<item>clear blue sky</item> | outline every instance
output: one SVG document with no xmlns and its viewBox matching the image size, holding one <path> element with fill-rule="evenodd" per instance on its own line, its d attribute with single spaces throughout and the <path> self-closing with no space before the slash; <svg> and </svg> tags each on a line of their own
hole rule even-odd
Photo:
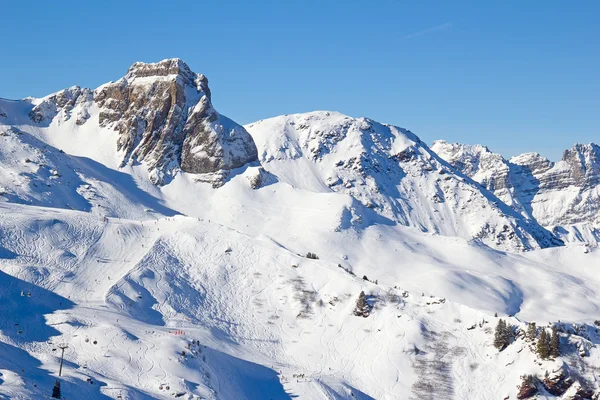
<svg viewBox="0 0 600 400">
<path fill-rule="evenodd" d="M 335 110 L 354 116 L 365 116 L 411 129 L 428 143 L 438 138 L 469 143 L 482 143 L 506 156 L 534 150 L 555 160 L 575 142 L 600 142 L 600 1 L 401 1 L 397 0 L 161 1 L 2 1 L 2 39 L 0 43 L 0 96 L 6 98 L 39 97 L 72 85 L 92 87 L 122 77 L 131 63 L 178 57 L 209 78 L 216 109 L 243 124 L 275 115 L 320 109 Z"/>
</svg>

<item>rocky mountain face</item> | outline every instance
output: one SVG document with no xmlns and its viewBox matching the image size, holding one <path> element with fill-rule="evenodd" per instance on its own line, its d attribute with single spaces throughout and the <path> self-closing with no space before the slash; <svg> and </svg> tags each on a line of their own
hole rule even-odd
<svg viewBox="0 0 600 400">
<path fill-rule="evenodd" d="M 389 221 L 418 228 L 423 231 L 452 236 L 460 236 L 506 250 L 525 250 L 562 244 L 553 235 L 532 221 L 526 219 L 506 206 L 493 195 L 455 172 L 454 168 L 435 154 L 414 133 L 398 127 L 378 123 L 366 118 L 353 118 L 334 112 L 315 112 L 283 116 L 261 121 L 245 126 L 254 138 L 259 149 L 259 159 L 266 170 L 293 186 L 316 192 L 339 192 L 351 195 Z"/>
<path fill-rule="evenodd" d="M 600 220 L 600 147 L 594 144 L 577 144 L 564 152 L 561 161 L 552 162 L 536 153 L 527 153 L 507 160 L 483 146 L 476 145 L 451 144 L 444 141 L 438 141 L 433 144 L 432 149 L 455 168 L 473 179 L 492 192 L 515 210 L 549 228 L 567 239 L 581 241 L 597 241 L 599 236 Z"/>
<path fill-rule="evenodd" d="M 232 170 L 257 159 L 257 152 L 255 144 L 244 128 L 216 112 L 211 102 L 211 96 L 207 78 L 203 75 L 194 73 L 181 59 L 168 59 L 154 64 L 136 63 L 131 66 L 125 77 L 102 86 L 93 91 L 76 87 L 69 88 L 47 97 L 34 106 L 29 115 L 34 123 L 50 123 L 57 117 L 65 122 L 75 113 L 77 125 L 84 125 L 90 118 L 90 110 L 94 109 L 98 114 L 98 124 L 102 127 L 118 131 L 119 135 L 116 150 L 122 154 L 122 164 L 141 162 L 147 165 L 151 182 L 161 186 L 179 170 L 194 174 L 212 174 L 209 180 L 222 183 L 223 178 Z"/>
</svg>

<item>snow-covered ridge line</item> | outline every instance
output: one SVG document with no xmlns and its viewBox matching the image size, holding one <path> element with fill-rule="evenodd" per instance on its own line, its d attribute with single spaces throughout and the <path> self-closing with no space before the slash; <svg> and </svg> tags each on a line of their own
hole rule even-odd
<svg viewBox="0 0 600 400">
<path fill-rule="evenodd" d="M 572 149 L 565 150 L 560 161 L 552 162 L 536 153 L 527 153 L 508 160 L 480 145 L 450 144 L 444 141 L 436 141 L 432 147 L 439 155 L 459 170 L 472 178 L 497 195 L 501 200 L 526 217 L 537 220 L 540 224 L 552 230 L 564 240 L 596 243 L 600 237 L 600 147 L 593 143 L 587 144 L 575 144 Z"/>
<path fill-rule="evenodd" d="M 68 153 L 88 156 L 112 168 L 124 169 L 134 168 L 140 163 L 147 169 L 149 181 L 160 186 L 166 186 L 179 175 L 190 174 L 195 180 L 219 187 L 228 180 L 232 170 L 259 162 L 258 152 L 271 153 L 269 157 L 289 158 L 294 161 L 273 170 L 274 163 L 262 156 L 260 161 L 274 179 L 280 179 L 302 190 L 333 192 L 349 194 L 390 222 L 416 227 L 423 231 L 452 236 L 458 236 L 504 250 L 517 251 L 561 245 L 552 234 L 503 206 L 489 193 L 484 193 L 436 155 L 413 133 L 405 129 L 363 118 L 356 119 L 333 112 L 317 112 L 297 116 L 298 125 L 274 126 L 258 143 L 244 128 L 216 112 L 212 105 L 208 81 L 204 75 L 194 73 L 181 59 L 169 59 L 156 63 L 135 63 L 123 78 L 101 86 L 93 91 L 75 86 L 37 101 L 28 114 L 34 124 L 17 124 L 18 128 L 52 144 Z M 85 136 L 106 142 L 115 141 L 115 147 L 101 149 L 106 156 L 99 158 L 94 152 L 84 148 Z M 279 135 L 294 131 L 309 132 L 309 137 L 292 135 L 284 146 L 289 146 L 283 156 L 270 147 L 278 145 Z M 293 174 L 299 178 L 288 181 Z M 357 221 L 365 216 L 355 216 Z"/>
<path fill-rule="evenodd" d="M 413 133 L 405 129 L 376 122 L 367 118 L 352 118 L 336 112 L 319 111 L 310 113 L 288 115 L 260 121 L 246 126 L 257 144 L 260 160 L 264 168 L 292 186 L 316 192 L 334 192 L 350 194 L 388 220 L 404 225 L 416 227 L 424 231 L 450 236 L 458 236 L 504 250 L 519 251 L 562 245 L 548 231 L 505 206 L 491 193 L 484 191 L 435 154 Z"/>
</svg>

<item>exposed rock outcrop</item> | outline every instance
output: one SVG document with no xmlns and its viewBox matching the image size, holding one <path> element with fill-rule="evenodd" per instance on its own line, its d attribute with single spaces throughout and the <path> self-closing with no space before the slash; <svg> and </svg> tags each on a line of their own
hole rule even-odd
<svg viewBox="0 0 600 400">
<path fill-rule="evenodd" d="M 561 368 L 557 371 L 554 371 L 544 378 L 542 382 L 546 390 L 551 394 L 555 396 L 560 396 L 564 394 L 571 386 L 574 382 L 570 377 L 566 369 L 567 368 Z"/>
<path fill-rule="evenodd" d="M 211 103 L 211 94 L 206 76 L 192 72 L 186 63 L 179 59 L 169 59 L 150 64 L 138 62 L 132 65 L 125 76 L 117 81 L 102 85 L 94 91 L 76 86 L 61 91 L 39 100 L 28 115 L 37 124 L 62 123 L 71 119 L 73 113 L 76 117 L 75 123 L 80 126 L 90 119 L 90 108 L 97 106 L 98 123 L 102 127 L 118 131 L 117 151 L 122 152 L 122 164 L 142 162 L 147 166 L 151 181 L 160 186 L 179 171 L 195 174 L 214 174 L 198 180 L 213 182 L 216 187 L 225 179 L 230 171 L 257 159 L 257 151 L 253 140 L 243 127 L 216 112 Z"/>
<path fill-rule="evenodd" d="M 165 178 L 174 174 L 179 168 L 183 171 L 195 174 L 218 173 L 225 177 L 228 171 L 242 166 L 257 159 L 256 145 L 243 127 L 216 112 L 211 103 L 211 95 L 207 79 L 204 75 L 193 73 L 183 61 L 178 59 L 169 59 L 154 64 L 136 63 L 130 68 L 126 76 L 118 81 L 101 86 L 94 92 L 94 100 L 100 109 L 99 124 L 119 131 L 118 150 L 124 152 L 123 163 L 139 161 L 144 161 L 148 166 L 152 181 L 159 185 L 165 183 Z"/>
<path fill-rule="evenodd" d="M 538 393 L 537 382 L 537 378 L 531 375 L 525 375 L 521 377 L 522 381 L 518 388 L 517 399 L 521 400 L 524 399 L 530 399 Z"/>
<path fill-rule="evenodd" d="M 597 241 L 600 237 L 600 192 L 597 188 L 600 184 L 600 147 L 594 144 L 577 144 L 564 152 L 561 160 L 554 163 L 536 153 L 527 153 L 507 160 L 483 146 L 475 145 L 452 144 L 442 141 L 438 141 L 433 144 L 432 149 L 461 172 L 475 180 L 492 192 L 504 202 L 520 213 L 561 235 L 564 239 L 580 241 Z"/>
<path fill-rule="evenodd" d="M 594 395 L 594 391 L 586 387 L 578 382 L 575 382 L 564 395 L 562 399 L 569 400 L 592 400 Z"/>
</svg>

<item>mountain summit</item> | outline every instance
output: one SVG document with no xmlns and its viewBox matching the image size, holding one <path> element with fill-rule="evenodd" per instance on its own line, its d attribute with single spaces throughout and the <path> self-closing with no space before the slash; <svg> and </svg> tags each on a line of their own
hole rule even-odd
<svg viewBox="0 0 600 400">
<path fill-rule="evenodd" d="M 98 113 L 97 123 L 101 126 L 118 132 L 117 150 L 121 155 L 121 164 L 144 162 L 147 166 L 151 182 L 161 186 L 179 170 L 195 174 L 214 174 L 208 180 L 220 183 L 230 170 L 240 167 L 257 159 L 257 151 L 253 140 L 243 127 L 218 113 L 213 107 L 207 78 L 203 75 L 192 72 L 188 65 L 180 59 L 167 59 L 156 63 L 146 63 L 138 62 L 132 65 L 125 76 L 117 81 L 105 84 L 93 91 L 74 87 L 44 98 L 29 114 L 35 123 L 43 123 L 62 111 L 64 120 L 68 120 L 73 112 L 77 116 L 76 123 L 80 125 L 87 124 L 93 111 Z"/>
<path fill-rule="evenodd" d="M 348 194 L 383 217 L 396 223 L 447 236 L 458 236 L 504 250 L 519 251 L 562 245 L 551 233 L 507 207 L 492 194 L 464 176 L 436 154 L 413 133 L 405 129 L 364 118 L 353 118 L 336 112 L 318 111 L 309 113 L 282 116 L 260 121 L 246 126 L 258 145 L 260 162 L 264 168 L 292 186 L 315 192 L 335 192 Z"/>
</svg>

